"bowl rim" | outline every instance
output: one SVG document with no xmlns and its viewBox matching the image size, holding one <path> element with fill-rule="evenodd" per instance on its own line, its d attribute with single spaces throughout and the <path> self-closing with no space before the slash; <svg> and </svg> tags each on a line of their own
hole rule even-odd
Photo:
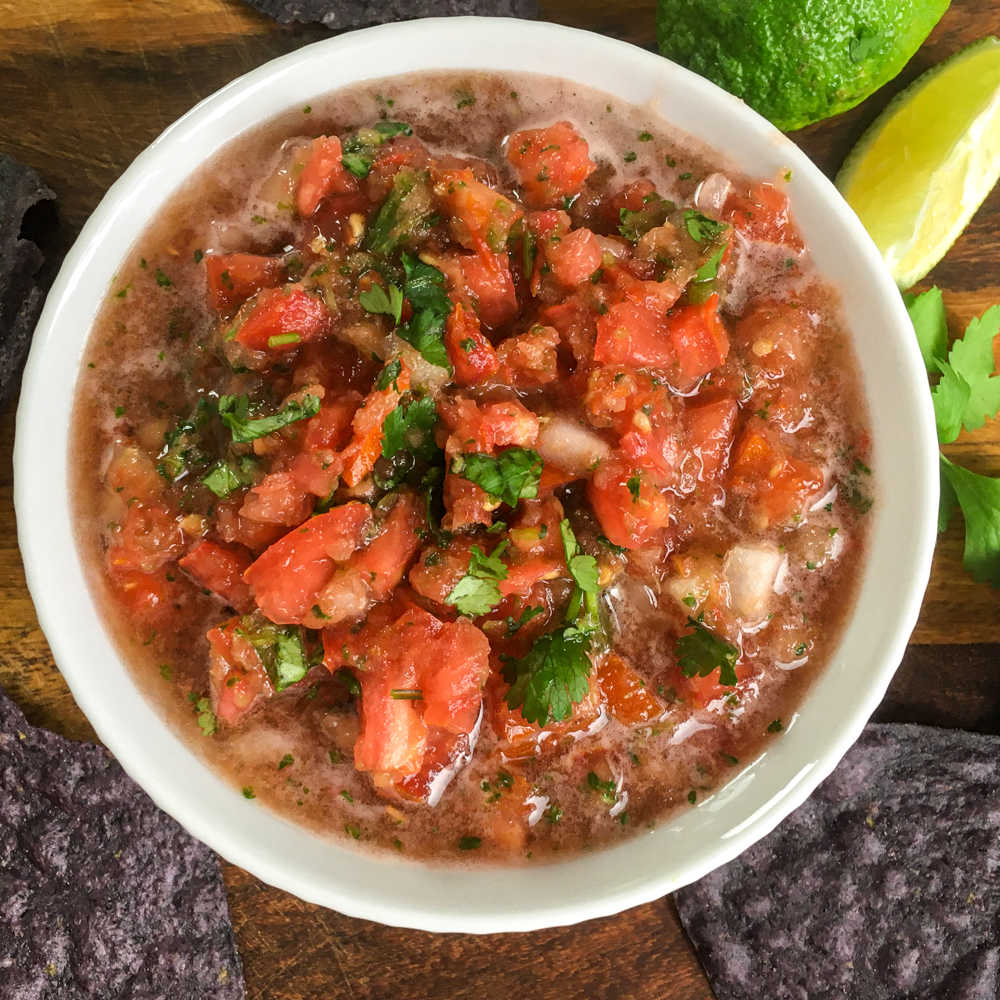
<svg viewBox="0 0 1000 1000">
<path fill-rule="evenodd" d="M 733 859 L 799 806 L 849 749 L 883 696 L 915 624 L 929 574 L 935 538 L 938 482 L 933 412 L 922 363 L 902 301 L 868 235 L 826 176 L 785 136 L 741 102 L 696 75 L 648 51 L 581 29 L 514 18 L 429 18 L 377 26 L 315 42 L 262 65 L 211 94 L 161 133 L 108 190 L 66 257 L 40 316 L 22 383 L 14 451 L 14 499 L 25 574 L 41 626 L 70 690 L 102 741 L 158 805 L 225 858 L 272 885 L 354 917 L 430 931 L 488 932 L 539 929 L 604 916 L 659 898 Z M 62 325 L 71 330 L 74 297 L 101 305 L 108 286 L 86 276 L 114 227 L 133 226 L 132 245 L 154 213 L 125 225 L 122 207 L 170 163 L 174 150 L 201 136 L 277 78 L 355 53 L 385 47 L 411 53 L 403 72 L 446 69 L 547 73 L 545 65 L 526 65 L 518 50 L 526 40 L 541 49 L 573 48 L 580 64 L 571 79 L 588 84 L 587 55 L 625 64 L 652 86 L 673 86 L 772 145 L 821 202 L 871 275 L 871 288 L 887 319 L 886 335 L 898 354 L 898 401 L 911 431 L 914 495 L 905 505 L 913 521 L 893 609 L 883 633 L 872 639 L 874 667 L 848 713 L 822 748 L 794 762 L 770 765 L 775 785 L 746 790 L 761 773 L 762 755 L 699 806 L 726 812 L 725 791 L 746 776 L 737 793 L 757 807 L 695 856 L 615 881 L 611 869 L 644 851 L 642 838 L 554 864 L 521 868 L 450 869 L 444 881 L 437 866 L 373 858 L 321 840 L 334 866 L 317 871 L 280 855 L 271 840 L 284 832 L 300 848 L 302 829 L 239 800 L 237 791 L 214 776 L 166 727 L 144 714 L 128 668 L 115 653 L 110 667 L 103 666 L 109 644 L 89 591 L 78 593 L 85 573 L 74 545 L 71 555 L 61 549 L 68 527 L 51 523 L 51 515 L 69 512 L 67 477 L 37 456 L 48 414 L 44 398 L 55 353 L 63 348 Z M 521 906 L 505 895 L 522 870 L 551 895 L 600 870 L 601 890 L 573 899 L 529 892 Z M 484 60 L 446 65 L 419 60 L 443 45 L 442 38 L 475 50 L 475 42 L 492 47 Z M 309 76 L 299 101 L 330 93 L 351 81 L 318 87 Z M 220 812 L 199 806 L 196 794 L 218 794 Z M 70 339 L 77 365 L 94 318 L 91 314 L 79 343 Z M 120 706 L 126 706 L 144 725 L 121 726 Z M 114 683 L 114 699 L 93 681 L 92 670 Z M 176 757 L 176 774 L 156 756 L 168 748 Z M 453 886 L 442 894 L 427 881 L 428 874 Z M 202 159 L 233 138 L 231 134 L 200 154 Z M 53 500 L 38 491 L 64 484 Z M 881 514 L 871 533 L 889 530 Z M 468 893 L 482 893 L 482 906 L 467 898 Z M 782 763 L 790 752 L 767 751 Z M 673 823 L 660 831 L 693 829 Z M 389 886 L 395 884 L 404 899 L 393 898 Z M 374 73 L 354 79 L 383 79 L 385 74 Z M 78 618 L 90 606 L 92 622 Z"/>
</svg>

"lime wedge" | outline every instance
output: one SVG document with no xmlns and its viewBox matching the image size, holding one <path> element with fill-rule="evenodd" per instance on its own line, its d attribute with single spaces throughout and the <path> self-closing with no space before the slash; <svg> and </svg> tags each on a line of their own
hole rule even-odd
<svg viewBox="0 0 1000 1000">
<path fill-rule="evenodd" d="M 889 104 L 858 142 L 838 174 L 835 182 L 874 240 L 898 285 L 905 289 L 924 277 L 952 245 L 1000 177 L 1000 39 L 989 37 L 971 45 L 921 76 Z"/>
</svg>

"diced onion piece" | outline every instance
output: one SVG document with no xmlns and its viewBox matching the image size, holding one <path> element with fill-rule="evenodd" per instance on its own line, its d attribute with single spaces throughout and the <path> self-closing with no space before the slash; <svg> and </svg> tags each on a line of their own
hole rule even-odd
<svg viewBox="0 0 1000 1000">
<path fill-rule="evenodd" d="M 717 172 L 709 175 L 699 184 L 694 196 L 695 206 L 702 212 L 713 217 L 718 216 L 733 189 L 732 183 L 726 175 Z"/>
<path fill-rule="evenodd" d="M 555 415 L 542 420 L 536 445 L 536 449 L 544 462 L 554 465 L 573 475 L 583 475 L 592 469 L 596 463 L 606 458 L 611 448 L 605 440 L 573 419 L 559 415 Z"/>
<path fill-rule="evenodd" d="M 783 557 L 775 545 L 768 543 L 758 544 L 737 544 L 730 549 L 724 561 L 723 570 L 729 589 L 731 606 L 743 618 L 757 620 L 766 615 L 776 579 Z"/>
</svg>

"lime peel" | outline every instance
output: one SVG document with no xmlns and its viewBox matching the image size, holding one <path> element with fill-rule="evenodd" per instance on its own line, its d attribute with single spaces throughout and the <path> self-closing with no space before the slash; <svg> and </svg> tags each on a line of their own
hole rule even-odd
<svg viewBox="0 0 1000 1000">
<path fill-rule="evenodd" d="M 923 75 L 896 97 L 861 138 L 836 177 L 836 184 L 868 230 L 898 285 L 906 289 L 924 277 L 947 252 L 1000 177 L 1000 39 L 990 36 L 967 47 Z"/>
</svg>

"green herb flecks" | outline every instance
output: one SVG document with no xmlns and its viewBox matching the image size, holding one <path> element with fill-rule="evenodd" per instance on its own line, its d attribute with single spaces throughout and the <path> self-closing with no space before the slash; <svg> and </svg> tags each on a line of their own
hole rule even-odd
<svg viewBox="0 0 1000 1000">
<path fill-rule="evenodd" d="M 706 677 L 719 669 L 719 683 L 725 686 L 735 686 L 738 681 L 735 671 L 735 666 L 739 656 L 739 649 L 728 641 L 716 635 L 704 625 L 700 618 L 696 619 L 688 616 L 688 624 L 693 630 L 677 639 L 675 650 L 678 664 L 685 677 Z"/>
<path fill-rule="evenodd" d="M 300 400 L 291 400 L 276 413 L 263 417 L 251 418 L 249 414 L 250 409 L 248 396 L 221 395 L 218 402 L 219 414 L 224 424 L 230 430 L 234 443 L 245 443 L 270 434 L 287 426 L 292 423 L 314 416 L 320 410 L 320 401 L 317 397 L 307 394 Z"/>
<path fill-rule="evenodd" d="M 457 456 L 452 463 L 451 472 L 468 480 L 479 486 L 494 499 L 515 507 L 520 499 L 536 499 L 542 468 L 542 459 L 534 450 L 517 447 L 511 447 L 494 456 L 477 453 L 468 453 Z"/>
</svg>

